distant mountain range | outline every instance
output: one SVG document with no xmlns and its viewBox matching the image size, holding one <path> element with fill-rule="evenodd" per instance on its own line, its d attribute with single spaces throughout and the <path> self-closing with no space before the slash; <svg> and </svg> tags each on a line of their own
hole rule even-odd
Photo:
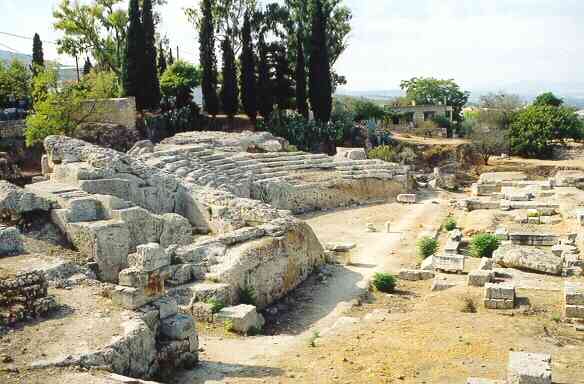
<svg viewBox="0 0 584 384">
<path fill-rule="evenodd" d="M 7 63 L 11 62 L 12 60 L 16 59 L 28 65 L 30 65 L 32 61 L 32 57 L 33 56 L 19 53 L 15 53 L 3 50 L 0 50 L 0 61 Z M 70 66 L 66 66 L 56 63 L 59 68 L 59 79 L 62 81 L 71 81 L 77 79 L 76 69 Z"/>
</svg>

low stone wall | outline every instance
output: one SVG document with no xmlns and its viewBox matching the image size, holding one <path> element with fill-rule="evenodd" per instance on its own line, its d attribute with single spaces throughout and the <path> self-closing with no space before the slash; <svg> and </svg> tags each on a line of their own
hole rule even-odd
<svg viewBox="0 0 584 384">
<path fill-rule="evenodd" d="M 132 129 L 136 127 L 136 105 L 134 96 L 127 98 L 107 99 L 93 100 L 89 100 L 82 102 L 81 109 L 78 117 L 83 117 L 86 115 L 90 116 L 83 121 L 97 123 L 101 123 L 118 124 Z"/>
<path fill-rule="evenodd" d="M 24 137 L 24 132 L 26 127 L 25 120 L 12 120 L 8 121 L 0 121 L 0 138 L 4 139 L 9 138 L 20 138 Z"/>
</svg>

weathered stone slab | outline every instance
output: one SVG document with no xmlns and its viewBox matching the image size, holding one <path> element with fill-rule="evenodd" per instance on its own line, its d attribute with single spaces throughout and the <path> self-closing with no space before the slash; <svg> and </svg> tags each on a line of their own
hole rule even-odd
<svg viewBox="0 0 584 384">
<path fill-rule="evenodd" d="M 193 318 L 190 316 L 182 314 L 178 314 L 166 318 L 161 321 L 160 330 L 163 337 L 170 340 L 183 340 L 187 339 L 195 333 L 195 324 Z"/>
<path fill-rule="evenodd" d="M 492 172 L 488 173 L 482 173 L 479 179 L 479 184 L 495 184 L 504 182 L 509 181 L 524 181 L 528 179 L 527 175 L 522 172 Z"/>
<path fill-rule="evenodd" d="M 420 270 L 402 269 L 399 273 L 399 278 L 403 280 L 414 281 L 424 280 L 428 280 L 434 278 L 434 272 L 426 270 Z"/>
<path fill-rule="evenodd" d="M 161 296 L 149 296 L 145 294 L 144 289 L 137 288 L 131 287 L 118 286 L 111 292 L 112 304 L 128 309 L 134 310 L 143 306 L 150 303 L 155 300 Z"/>
<path fill-rule="evenodd" d="M 0 256 L 18 254 L 24 252 L 24 245 L 23 238 L 18 228 L 14 227 L 5 227 L 0 225 Z"/>
<path fill-rule="evenodd" d="M 564 292 L 565 300 L 566 305 L 580 305 L 584 306 L 584 283 L 572 282 L 565 282 Z"/>
<path fill-rule="evenodd" d="M 435 277 L 432 283 L 431 291 L 441 291 L 449 289 L 455 287 L 456 285 L 455 283 L 444 278 L 439 277 Z"/>
<path fill-rule="evenodd" d="M 30 191 L 23 189 L 4 180 L 0 180 L 0 211 L 6 210 L 14 214 L 20 215 L 24 213 L 36 211 L 48 211 L 51 207 L 51 203 L 46 199 Z"/>
<path fill-rule="evenodd" d="M 265 323 L 265 321 L 262 315 L 257 313 L 255 306 L 251 305 L 242 304 L 237 306 L 229 307 L 224 308 L 216 314 L 216 319 L 220 321 L 230 321 L 234 331 L 245 334 L 252 330 L 261 330 L 261 329 Z"/>
<path fill-rule="evenodd" d="M 397 201 L 400 203 L 415 204 L 417 200 L 416 195 L 414 194 L 401 194 L 397 196 Z"/>
<path fill-rule="evenodd" d="M 513 245 L 503 245 L 493 253 L 493 260 L 498 264 L 504 267 L 522 269 L 557 275 L 561 275 L 563 264 L 563 259 L 541 249 L 533 247 L 525 247 Z"/>
<path fill-rule="evenodd" d="M 491 258 L 481 258 L 481 260 L 478 269 L 481 270 L 492 270 L 493 268 L 493 259 Z"/>
<path fill-rule="evenodd" d="M 478 270 L 471 272 L 468 276 L 468 285 L 471 286 L 482 287 L 486 284 L 491 282 L 494 276 L 494 272 L 487 270 Z"/>
<path fill-rule="evenodd" d="M 457 255 L 460 247 L 460 241 L 457 241 L 452 239 L 448 239 L 445 246 L 444 251 L 445 255 Z"/>
<path fill-rule="evenodd" d="M 355 248 L 356 244 L 355 243 L 345 242 L 346 243 L 340 242 L 330 242 L 325 244 L 325 249 L 328 250 L 338 252 L 347 252 Z"/>
<path fill-rule="evenodd" d="M 136 253 L 129 256 L 128 261 L 130 266 L 138 270 L 149 272 L 155 271 L 170 265 L 170 257 L 160 245 L 156 243 L 150 243 L 148 244 L 138 245 Z"/>
<path fill-rule="evenodd" d="M 508 368 L 507 380 L 508 384 L 552 384 L 552 376 L 551 355 L 547 354 L 516 352 L 510 352 Z"/>
<path fill-rule="evenodd" d="M 458 273 L 464 271 L 465 259 L 465 255 L 453 254 L 446 254 L 442 255 L 433 255 L 433 266 L 435 270 L 439 270 L 447 272 Z"/>
</svg>

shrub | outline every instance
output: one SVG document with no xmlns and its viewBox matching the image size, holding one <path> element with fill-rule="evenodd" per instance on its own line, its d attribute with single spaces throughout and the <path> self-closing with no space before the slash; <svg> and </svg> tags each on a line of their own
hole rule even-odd
<svg viewBox="0 0 584 384">
<path fill-rule="evenodd" d="M 222 300 L 220 300 L 215 298 L 211 298 L 206 301 L 206 304 L 210 305 L 212 313 L 217 313 L 220 311 L 225 307 L 225 305 Z"/>
<path fill-rule="evenodd" d="M 417 242 L 418 254 L 420 258 L 425 259 L 430 256 L 434 255 L 438 249 L 438 241 L 430 237 L 423 237 Z"/>
<path fill-rule="evenodd" d="M 451 231 L 457 228 L 457 224 L 454 218 L 450 217 L 448 217 L 444 223 L 443 226 L 446 231 Z"/>
<path fill-rule="evenodd" d="M 381 273 L 377 272 L 373 278 L 372 283 L 376 290 L 387 293 L 391 292 L 395 289 L 396 283 L 396 279 L 393 275 L 386 273 Z"/>
<path fill-rule="evenodd" d="M 469 295 L 466 295 L 462 297 L 462 301 L 461 312 L 466 313 L 476 313 L 477 311 L 477 306 L 473 297 Z"/>
<path fill-rule="evenodd" d="M 476 257 L 486 257 L 491 258 L 493 253 L 499 246 L 499 241 L 495 235 L 486 233 L 476 235 L 471 239 L 470 246 L 470 252 L 471 256 Z"/>
<path fill-rule="evenodd" d="M 239 302 L 242 304 L 255 305 L 256 301 L 256 293 L 254 288 L 250 286 L 246 286 L 244 287 L 239 289 Z"/>
<path fill-rule="evenodd" d="M 319 337 L 320 339 L 320 333 L 317 331 L 313 331 L 313 333 L 309 339 L 309 346 L 314 348 L 315 346 L 316 348 L 316 342 Z"/>
<path fill-rule="evenodd" d="M 382 145 L 372 149 L 368 153 L 368 159 L 376 159 L 385 161 L 390 162 L 394 162 L 399 161 L 397 154 L 393 147 L 386 145 Z"/>
</svg>

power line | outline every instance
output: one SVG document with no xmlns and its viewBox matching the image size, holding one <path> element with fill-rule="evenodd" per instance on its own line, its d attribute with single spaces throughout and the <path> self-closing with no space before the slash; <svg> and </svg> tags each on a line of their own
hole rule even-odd
<svg viewBox="0 0 584 384">
<path fill-rule="evenodd" d="M 15 54 L 19 54 L 19 53 L 16 49 L 12 48 L 9 46 L 0 42 L 0 46 L 1 46 L 9 50 L 10 52 L 11 50 L 11 53 Z"/>
<path fill-rule="evenodd" d="M 31 40 L 34 38 L 25 36 L 7 32 L 0 31 L 0 35 L 1 34 L 5 35 L 22 39 Z M 47 40 L 42 40 L 43 43 L 56 44 L 57 44 L 56 42 Z"/>
</svg>

